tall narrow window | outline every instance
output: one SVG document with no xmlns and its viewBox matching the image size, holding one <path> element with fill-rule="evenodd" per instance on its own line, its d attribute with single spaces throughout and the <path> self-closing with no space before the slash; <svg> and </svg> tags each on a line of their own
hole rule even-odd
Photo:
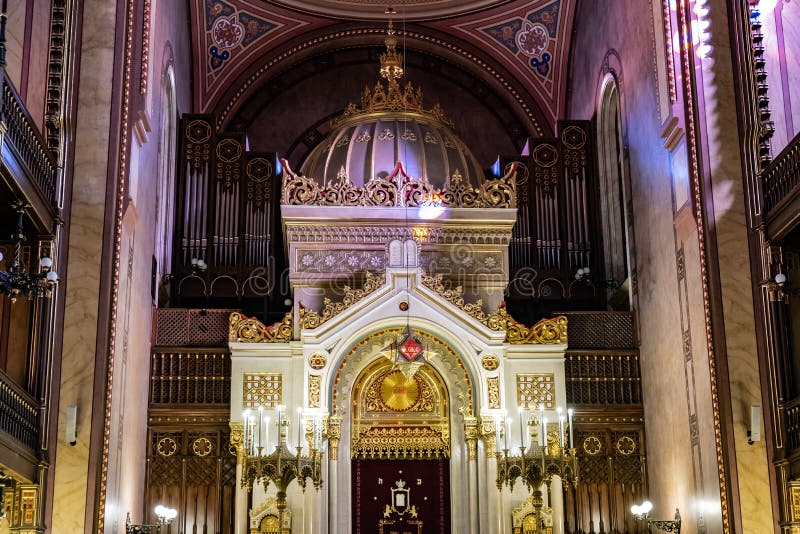
<svg viewBox="0 0 800 534">
<path fill-rule="evenodd" d="M 175 168 L 176 164 L 175 155 L 177 112 L 173 70 L 169 65 L 163 77 L 160 120 L 158 158 L 158 171 L 156 217 L 156 230 L 154 256 L 155 262 L 153 270 L 155 279 L 154 284 L 158 292 L 157 299 L 160 305 L 169 297 L 161 290 L 166 287 L 163 283 L 164 277 L 171 270 L 172 243 L 175 195 Z"/>
<path fill-rule="evenodd" d="M 630 258 L 627 212 L 628 192 L 626 187 L 624 157 L 622 147 L 622 130 L 619 93 L 615 78 L 609 73 L 603 81 L 598 114 L 598 136 L 600 187 L 601 199 L 600 204 L 603 244 L 605 275 L 610 287 L 608 296 L 609 306 L 615 309 L 630 309 Z"/>
</svg>

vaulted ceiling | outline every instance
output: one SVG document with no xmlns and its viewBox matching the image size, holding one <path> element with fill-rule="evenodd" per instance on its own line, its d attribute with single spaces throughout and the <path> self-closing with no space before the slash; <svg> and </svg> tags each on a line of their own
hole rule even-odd
<svg viewBox="0 0 800 534">
<path fill-rule="evenodd" d="M 285 63 L 290 65 L 296 56 L 314 53 L 315 47 L 346 48 L 357 42 L 371 41 L 376 47 L 381 45 L 386 18 L 384 3 L 373 0 L 286 0 L 279 2 L 260 0 L 192 0 L 195 64 L 195 108 L 205 112 L 216 111 L 225 115 L 234 110 L 262 78 Z M 441 49 L 443 57 L 451 56 L 471 63 L 502 85 L 523 108 L 530 95 L 538 109 L 527 113 L 533 118 L 538 114 L 546 123 L 532 130 L 550 130 L 564 111 L 565 81 L 575 0 L 519 0 L 503 2 L 482 0 L 403 0 L 394 4 L 398 30 L 405 30 L 407 48 Z M 524 94 L 512 95 L 518 88 Z"/>
</svg>

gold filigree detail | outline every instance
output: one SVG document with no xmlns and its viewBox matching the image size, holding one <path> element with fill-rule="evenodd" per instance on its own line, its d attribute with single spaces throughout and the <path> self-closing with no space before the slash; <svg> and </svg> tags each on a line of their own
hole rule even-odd
<svg viewBox="0 0 800 534">
<path fill-rule="evenodd" d="M 280 343 L 293 341 L 293 322 L 292 317 L 293 313 L 290 309 L 285 315 L 282 321 L 275 323 L 268 327 L 255 318 L 249 318 L 239 312 L 232 312 L 229 319 L 229 341 L 236 342 L 261 343 Z"/>
<path fill-rule="evenodd" d="M 244 454 L 243 431 L 243 424 L 239 422 L 229 422 L 230 431 L 229 440 L 229 451 L 237 456 L 237 461 L 240 463 Z"/>
<path fill-rule="evenodd" d="M 516 208 L 516 164 L 512 164 L 505 176 L 492 180 L 487 180 L 475 187 L 468 184 L 458 170 L 451 176 L 449 188 L 441 190 L 435 187 L 425 178 L 413 178 L 407 175 L 401 163 L 397 164 L 391 174 L 385 177 L 378 176 L 372 178 L 362 187 L 356 186 L 348 177 L 345 170 L 341 168 L 336 178 L 326 186 L 320 186 L 314 178 L 296 175 L 284 159 L 284 175 L 282 187 L 282 205 L 376 206 L 383 207 L 418 207 L 431 204 L 431 199 L 437 199 L 437 203 L 447 207 L 480 208 Z"/>
<path fill-rule="evenodd" d="M 495 376 L 493 377 L 488 377 L 487 380 L 488 407 L 492 409 L 500 409 L 500 398 L 499 377 Z"/>
<path fill-rule="evenodd" d="M 370 427 L 363 429 L 359 434 L 353 446 L 352 457 L 362 459 L 415 459 L 448 458 L 450 454 L 449 437 L 443 428 L 436 428 L 426 425 L 418 426 Z"/>
<path fill-rule="evenodd" d="M 563 316 L 542 319 L 529 328 L 518 322 L 508 315 L 506 330 L 507 334 L 507 341 L 512 344 L 567 344 L 568 340 L 567 335 L 567 317 Z"/>
<path fill-rule="evenodd" d="M 582 448 L 588 455 L 593 456 L 599 455 L 603 449 L 603 445 L 601 440 L 597 436 L 593 435 L 589 435 L 589 436 L 585 438 L 582 444 Z"/>
<path fill-rule="evenodd" d="M 467 444 L 468 454 L 468 460 L 476 460 L 477 456 L 477 443 L 479 436 L 478 421 L 476 417 L 472 416 L 464 416 L 464 426 L 465 440 Z"/>
<path fill-rule="evenodd" d="M 313 329 L 320 326 L 348 308 L 363 298 L 372 293 L 385 284 L 385 274 L 380 274 L 376 275 L 369 271 L 365 272 L 365 282 L 361 289 L 353 289 L 348 286 L 344 286 L 344 298 L 339 302 L 334 302 L 329 298 L 326 297 L 323 301 L 323 309 L 321 313 L 305 308 L 301 306 L 299 312 L 300 322 L 301 328 L 308 329 Z"/>
<path fill-rule="evenodd" d="M 414 377 L 406 378 L 404 374 L 398 370 L 386 374 L 380 381 L 380 398 L 383 404 L 395 412 L 402 412 L 406 411 L 415 405 L 420 398 L 420 386 L 418 382 Z"/>
<path fill-rule="evenodd" d="M 328 440 L 329 444 L 328 451 L 329 459 L 334 461 L 338 459 L 338 449 L 341 437 L 342 416 L 335 414 L 323 420 L 322 431 L 323 438 Z"/>
<path fill-rule="evenodd" d="M 315 374 L 308 374 L 308 402 L 310 408 L 319 408 L 321 405 L 321 375 Z"/>
</svg>

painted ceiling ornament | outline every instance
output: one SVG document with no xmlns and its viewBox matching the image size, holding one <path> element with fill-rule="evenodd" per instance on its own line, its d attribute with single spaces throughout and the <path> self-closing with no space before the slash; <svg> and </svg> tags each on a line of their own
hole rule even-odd
<svg viewBox="0 0 800 534">
<path fill-rule="evenodd" d="M 549 36 L 547 28 L 542 23 L 531 23 L 525 19 L 522 30 L 517 33 L 515 39 L 518 47 L 522 53 L 530 57 L 541 58 L 549 43 Z"/>
<path fill-rule="evenodd" d="M 422 365 L 428 363 L 437 356 L 436 352 L 432 350 L 428 344 L 422 342 L 415 334 L 408 324 L 399 337 L 391 342 L 379 352 L 379 354 L 394 362 L 394 368 L 401 371 L 407 380 L 411 380 L 414 375 Z"/>
<path fill-rule="evenodd" d="M 220 17 L 213 24 L 211 32 L 212 37 L 217 46 L 223 49 L 230 49 L 235 47 L 241 43 L 244 37 L 245 32 L 245 28 L 237 19 L 235 14 L 228 17 Z"/>
</svg>

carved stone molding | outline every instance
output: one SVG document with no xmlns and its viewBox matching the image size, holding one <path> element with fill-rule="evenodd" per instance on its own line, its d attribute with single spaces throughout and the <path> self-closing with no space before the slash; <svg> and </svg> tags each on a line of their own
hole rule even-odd
<svg viewBox="0 0 800 534">
<path fill-rule="evenodd" d="M 291 243 L 335 243 L 383 245 L 393 240 L 413 238 L 423 244 L 470 245 L 508 245 L 511 238 L 511 228 L 451 227 L 429 227 L 423 232 L 415 232 L 406 226 L 373 226 L 367 227 L 331 222 L 323 225 L 307 224 L 286 224 L 286 240 Z"/>
</svg>

